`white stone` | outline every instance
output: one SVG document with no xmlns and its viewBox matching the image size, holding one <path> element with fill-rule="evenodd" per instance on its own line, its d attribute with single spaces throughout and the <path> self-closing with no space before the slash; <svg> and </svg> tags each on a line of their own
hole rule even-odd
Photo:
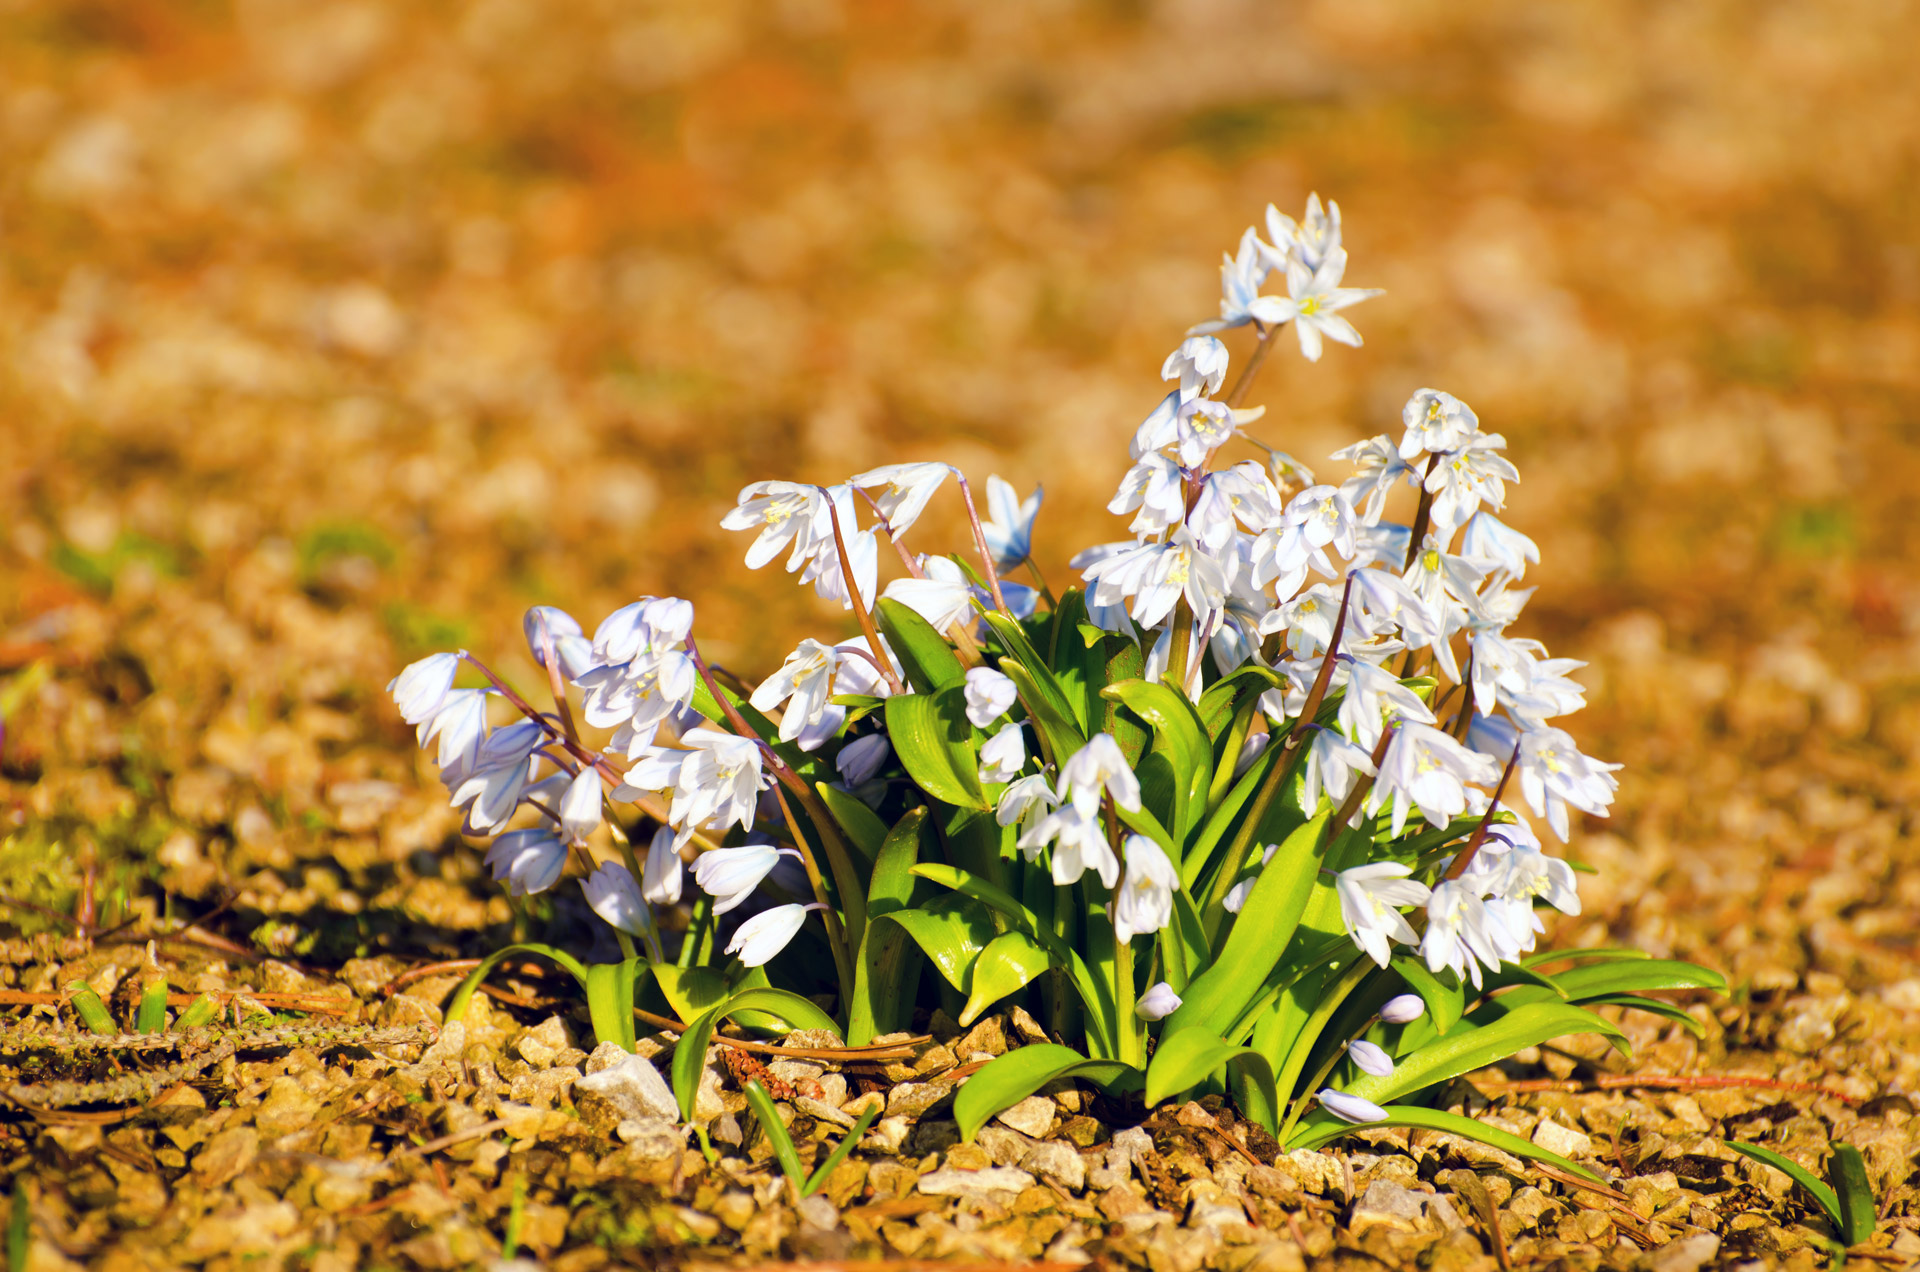
<svg viewBox="0 0 1920 1272">
<path fill-rule="evenodd" d="M 1004 1125 L 1037 1139 L 1045 1136 L 1052 1127 L 1056 1114 L 1056 1106 L 1053 1100 L 1044 1095 L 1034 1095 L 1022 1100 L 997 1114 L 995 1119 Z"/>
<path fill-rule="evenodd" d="M 1034 1176 L 1025 1171 L 1010 1167 L 992 1167 L 980 1170 L 963 1170 L 947 1166 L 920 1176 L 917 1187 L 920 1192 L 930 1196 L 951 1196 L 989 1199 L 1002 1204 L 1011 1204 L 1021 1191 L 1036 1184 Z"/>
<path fill-rule="evenodd" d="M 1022 1169 L 1042 1178 L 1050 1180 L 1071 1192 L 1079 1192 L 1084 1188 L 1087 1174 L 1085 1160 L 1072 1145 L 1058 1141 L 1041 1141 L 1030 1146 L 1017 1164 Z"/>
<path fill-rule="evenodd" d="M 621 1060 L 579 1079 L 574 1085 L 575 1092 L 592 1095 L 606 1101 L 620 1119 L 641 1118 L 664 1118 L 670 1122 L 678 1120 L 679 1110 L 671 1088 L 651 1062 L 630 1052 Z"/>
<path fill-rule="evenodd" d="M 1581 1132 L 1566 1127 L 1550 1118 L 1543 1118 L 1535 1130 L 1531 1140 L 1534 1144 L 1550 1152 L 1566 1157 L 1575 1159 L 1592 1155 L 1592 1138 Z"/>
</svg>

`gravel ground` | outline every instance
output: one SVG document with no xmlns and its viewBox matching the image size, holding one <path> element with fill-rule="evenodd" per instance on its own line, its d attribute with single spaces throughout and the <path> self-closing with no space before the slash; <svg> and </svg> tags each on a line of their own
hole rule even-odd
<svg viewBox="0 0 1920 1272">
<path fill-rule="evenodd" d="M 1920 44 L 1920 14 L 1876 0 L 1685 4 L 1165 3 L 918 7 L 832 0 L 572 8 L 565 22 L 522 0 L 440 4 L 41 0 L 0 7 L 0 890 L 15 906 L 0 951 L 0 1156 L 36 1266 L 458 1267 L 516 1252 L 552 1268 L 890 1258 L 1221 1267 L 1821 1266 L 1823 1226 L 1784 1178 L 1717 1145 L 1738 1136 L 1817 1166 L 1834 1138 L 1860 1146 L 1882 1206 L 1874 1265 L 1920 1262 L 1911 1098 L 1920 1080 L 1920 545 L 1910 526 L 1920 495 L 1920 87 L 1899 50 Z M 1122 1109 L 1060 1091 L 961 1147 L 941 1101 L 973 1057 L 1025 1041 L 1019 1020 L 926 1023 L 907 1068 L 771 1059 L 801 1141 L 835 1140 L 865 1100 L 887 1113 L 817 1198 L 791 1204 L 718 1047 L 702 1109 L 723 1154 L 713 1166 L 658 1117 L 657 1089 L 595 1054 L 574 1000 L 533 970 L 511 970 L 461 1027 L 440 1028 L 455 971 L 396 978 L 489 949 L 514 924 L 379 689 L 408 658 L 462 644 L 531 685 L 517 618 L 535 600 L 595 618 L 642 592 L 694 598 L 703 648 L 750 675 L 841 622 L 783 579 L 750 575 L 716 521 L 740 483 L 935 455 L 1047 490 L 1039 560 L 1057 583 L 1076 547 L 1113 535 L 1104 504 L 1167 347 L 1214 303 L 1213 262 L 1270 198 L 1293 210 L 1311 188 L 1342 202 L 1355 284 L 1389 289 L 1355 314 L 1368 345 L 1267 370 L 1272 439 L 1306 460 L 1387 427 L 1421 383 L 1455 391 L 1508 438 L 1523 476 L 1509 507 L 1547 558 L 1524 633 L 1588 662 L 1584 748 L 1628 765 L 1613 818 L 1576 827 L 1586 911 L 1551 934 L 1561 944 L 1632 944 L 1725 969 L 1733 994 L 1688 1002 L 1708 1037 L 1640 1031 L 1631 1061 L 1566 1041 L 1456 1088 L 1455 1103 L 1596 1166 L 1616 1193 L 1581 1190 L 1475 1146 L 1404 1131 L 1283 1158 L 1226 1108 Z M 207 993 L 221 1021 L 166 1048 L 76 1044 L 68 986 L 86 980 L 124 1026 L 162 975 L 180 1012 Z M 580 932 L 586 910 L 565 888 L 531 934 Z M 935 508 L 925 542 L 958 541 L 955 518 Z"/>
</svg>

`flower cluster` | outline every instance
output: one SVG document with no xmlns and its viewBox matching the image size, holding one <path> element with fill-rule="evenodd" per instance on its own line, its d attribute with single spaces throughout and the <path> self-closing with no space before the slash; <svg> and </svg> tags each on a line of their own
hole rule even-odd
<svg viewBox="0 0 1920 1272">
<path fill-rule="evenodd" d="M 1300 223 L 1271 208 L 1222 266 L 1221 318 L 1194 326 L 1160 369 L 1172 387 L 1138 425 L 1110 512 L 1127 517 L 1129 537 L 1074 556 L 1082 586 L 1055 597 L 1032 557 L 1040 498 L 990 476 L 984 518 L 964 475 L 942 462 L 891 463 L 828 486 L 765 480 L 744 488 L 721 526 L 755 533 L 745 559 L 755 569 L 775 561 L 851 613 L 860 632 L 836 643 L 806 638 L 757 686 L 722 677 L 699 656 L 689 601 L 646 597 L 611 614 L 589 638 L 565 612 L 541 606 L 526 616 L 527 646 L 553 691 L 554 711 L 538 711 L 468 654 L 437 654 L 409 667 L 389 686 L 402 715 L 431 746 L 469 834 L 496 835 L 487 863 L 516 896 L 552 889 L 576 852 L 586 901 L 651 968 L 666 958 L 666 932 L 681 933 L 677 967 L 703 961 L 745 988 L 817 921 L 836 978 L 789 959 L 788 976 L 830 992 L 854 1037 L 910 1012 L 915 987 L 899 951 L 917 947 L 968 1001 L 963 1022 L 1010 993 L 1040 994 L 1051 1019 L 1155 1090 L 1181 1090 L 1220 1065 L 1219 1053 L 1189 1074 L 1171 1038 L 1205 1034 L 1237 1056 L 1249 1035 L 1296 1102 L 1287 1129 L 1314 1093 L 1330 1118 L 1378 1122 L 1402 1052 L 1421 1045 L 1425 1004 L 1505 989 L 1509 966 L 1535 953 L 1539 905 L 1580 912 L 1572 868 L 1547 854 L 1527 815 L 1566 841 L 1573 811 L 1606 816 L 1618 767 L 1586 757 L 1555 722 L 1584 704 L 1575 663 L 1508 631 L 1524 611 L 1538 545 L 1498 519 L 1517 469 L 1464 401 L 1422 388 L 1403 407 L 1399 438 L 1383 433 L 1334 453 L 1352 472 L 1336 485 L 1250 432 L 1264 413 L 1240 404 L 1287 323 L 1307 359 L 1362 339 L 1342 312 L 1379 292 L 1347 287 L 1339 208 L 1312 198 Z M 1281 1012 L 1278 988 L 1331 967 L 1331 996 L 1369 984 L 1378 1008 L 1328 1040 Z M 972 558 L 913 552 L 905 538 L 951 477 L 972 530 Z M 1257 343 L 1231 388 L 1225 332 L 1246 326 Z M 1345 929 L 1345 952 L 1306 947 L 1306 933 Z M 507 699 L 522 718 L 490 729 L 487 706 Z M 882 537 L 901 570 L 880 588 Z M 1345 1063 L 1355 1090 L 1319 1085 Z M 463 662 L 486 684 L 455 688 Z M 1568 1024 L 1542 1007 L 1540 1028 Z M 1148 1031 L 1164 1034 L 1150 1067 Z M 1006 1091 L 981 1076 L 968 1091 Z"/>
</svg>

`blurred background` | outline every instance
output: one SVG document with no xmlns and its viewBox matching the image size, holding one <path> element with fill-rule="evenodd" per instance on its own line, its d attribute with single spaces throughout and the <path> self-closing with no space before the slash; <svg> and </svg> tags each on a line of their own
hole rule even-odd
<svg viewBox="0 0 1920 1272">
<path fill-rule="evenodd" d="M 169 895 L 255 917 L 324 912 L 457 932 L 488 920 L 476 863 L 381 688 L 406 660 L 461 645 L 528 679 L 518 615 L 532 601 L 563 605 L 586 623 L 646 592 L 692 597 L 707 651 L 756 675 L 806 635 L 839 637 L 850 625 L 775 571 L 755 577 L 717 521 L 743 482 L 770 476 L 829 481 L 882 461 L 935 457 L 1046 490 L 1038 557 L 1057 584 L 1077 548 L 1124 533 L 1103 510 L 1169 348 L 1218 304 L 1217 261 L 1271 200 L 1296 217 L 1310 190 L 1341 203 L 1354 285 L 1387 289 L 1353 315 L 1367 342 L 1306 365 L 1286 335 L 1251 399 L 1270 406 L 1260 433 L 1308 462 L 1396 423 L 1413 388 L 1448 388 L 1506 436 L 1522 475 L 1509 515 L 1546 553 L 1523 632 L 1584 660 L 1594 707 L 1571 724 L 1589 751 L 1629 763 L 1615 817 L 1580 828 L 1570 854 L 1601 867 L 1568 938 L 1703 953 L 1763 991 L 1866 989 L 1919 1009 L 1920 876 L 1913 839 L 1920 720 L 1920 91 L 1910 67 L 1920 9 L 1899 1 L 1024 0 L 1016 5 L 893 0 L 574 0 L 3 0 L 0 4 L 0 824 L 0 890 L 65 907 L 90 863 L 115 897 Z M 950 494 L 913 537 L 922 550 L 960 542 Z"/>
</svg>

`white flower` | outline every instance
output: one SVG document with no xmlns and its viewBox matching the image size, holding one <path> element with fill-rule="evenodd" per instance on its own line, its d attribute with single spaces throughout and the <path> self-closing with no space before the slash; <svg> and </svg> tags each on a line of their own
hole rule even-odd
<svg viewBox="0 0 1920 1272">
<path fill-rule="evenodd" d="M 599 773 L 592 766 L 585 766 L 570 780 L 559 802 L 558 811 L 562 832 L 570 842 L 581 843 L 599 826 L 601 821 L 603 788 Z"/>
<path fill-rule="evenodd" d="M 1433 526 L 1448 535 L 1467 520 L 1484 501 L 1496 510 L 1504 505 L 1504 481 L 1518 480 L 1518 471 L 1499 451 L 1505 448 L 1505 439 L 1500 434 L 1476 434 L 1459 449 L 1436 461 L 1425 478 L 1425 488 L 1433 494 L 1430 516 Z"/>
<path fill-rule="evenodd" d="M 1022 724 L 1010 721 L 979 749 L 979 778 L 984 783 L 1008 782 L 1017 776 L 1025 765 L 1027 756 Z"/>
<path fill-rule="evenodd" d="M 591 642 L 586 638 L 578 621 L 564 611 L 552 606 L 534 606 L 529 609 L 523 619 L 523 629 L 533 661 L 542 668 L 546 668 L 545 644 L 551 643 L 559 666 L 565 679 L 571 681 L 594 665 Z"/>
<path fill-rule="evenodd" d="M 1395 1066 L 1392 1057 L 1381 1047 L 1363 1039 L 1353 1039 L 1347 1046 L 1349 1056 L 1360 1070 L 1372 1076 L 1385 1077 L 1393 1074 Z"/>
<path fill-rule="evenodd" d="M 1324 1109 L 1338 1118 L 1349 1123 L 1364 1124 L 1388 1120 L 1388 1115 L 1384 1108 L 1363 1098 L 1328 1088 L 1316 1092 L 1316 1097 Z"/>
<path fill-rule="evenodd" d="M 1137 778 L 1112 736 L 1103 732 L 1094 736 L 1061 766 L 1056 792 L 1061 801 L 1070 801 L 1088 811 L 1097 811 L 1103 793 L 1111 796 L 1116 806 L 1131 811 L 1140 809 L 1140 790 Z"/>
<path fill-rule="evenodd" d="M 781 717 L 779 735 L 781 741 L 798 741 L 803 750 L 815 750 L 837 731 L 845 713 L 828 701 L 837 690 L 834 682 L 843 665 L 852 662 L 868 665 L 840 646 L 830 646 L 809 638 L 802 641 L 793 653 L 789 654 L 780 669 L 756 687 L 749 700 L 752 706 L 765 713 L 783 702 L 788 704 Z"/>
<path fill-rule="evenodd" d="M 897 539 L 905 533 L 923 511 L 931 497 L 954 471 L 950 465 L 930 461 L 886 465 L 866 471 L 851 478 L 851 485 L 864 489 L 883 488 L 873 501 L 891 537 Z M 846 511 L 842 511 L 842 528 L 849 533 L 853 528 Z"/>
<path fill-rule="evenodd" d="M 1189 329 L 1188 335 L 1201 335 L 1242 326 L 1254 320 L 1253 306 L 1260 299 L 1259 288 L 1273 266 L 1273 253 L 1258 238 L 1254 228 L 1248 227 L 1240 240 L 1237 255 L 1225 256 L 1221 267 L 1222 295 L 1219 319 L 1201 323 Z"/>
<path fill-rule="evenodd" d="M 1121 865 L 1106 840 L 1098 812 L 1086 810 L 1075 804 L 1068 803 L 1041 818 L 1019 838 L 1018 845 L 1031 860 L 1037 859 L 1037 849 L 1052 843 L 1051 875 L 1056 885 L 1066 886 L 1075 882 L 1088 870 L 1095 871 L 1105 886 L 1112 888 L 1119 879 Z"/>
<path fill-rule="evenodd" d="M 998 571 L 1011 571 L 1030 557 L 1033 526 L 1043 499 L 1043 489 L 1037 486 L 1024 502 L 1019 500 L 1013 486 L 996 475 L 989 475 L 986 488 L 988 515 L 982 524 L 982 531 Z"/>
<path fill-rule="evenodd" d="M 1462 556 L 1489 570 L 1502 569 L 1512 580 L 1523 578 L 1527 562 L 1540 563 L 1539 547 L 1531 538 L 1507 526 L 1485 509 L 1480 509 L 1468 520 L 1461 537 L 1460 550 Z"/>
<path fill-rule="evenodd" d="M 1155 450 L 1144 453 L 1129 469 L 1106 509 L 1117 515 L 1139 509 L 1128 529 L 1135 534 L 1157 534 L 1181 522 L 1186 515 L 1184 475 L 1175 460 Z"/>
<path fill-rule="evenodd" d="M 1162 380 L 1178 380 L 1181 400 L 1186 401 L 1202 395 L 1211 395 L 1217 392 L 1224 381 L 1229 361 L 1227 347 L 1213 335 L 1188 335 L 1177 349 L 1165 359 L 1162 369 Z"/>
<path fill-rule="evenodd" d="M 545 829 L 535 828 L 509 832 L 498 837 L 485 855 L 484 862 L 497 882 L 502 882 L 513 895 L 523 896 L 547 891 L 557 881 L 564 867 L 568 849 L 562 841 Z"/>
<path fill-rule="evenodd" d="M 1543 816 L 1562 843 L 1569 839 L 1569 806 L 1598 817 L 1606 817 L 1619 782 L 1611 774 L 1623 766 L 1595 760 L 1580 753 L 1569 734 L 1555 727 L 1529 729 L 1520 735 L 1518 771 L 1521 793 L 1536 816 Z"/>
<path fill-rule="evenodd" d="M 877 585 L 878 540 L 874 530 L 856 530 L 850 487 L 842 485 L 831 488 L 832 505 L 837 509 L 848 562 L 852 567 L 861 607 L 870 609 Z M 828 519 L 819 534 L 818 547 L 799 579 L 800 584 L 812 584 L 821 599 L 838 602 L 845 608 L 853 608 L 853 599 L 847 585 L 832 521 Z"/>
<path fill-rule="evenodd" d="M 1140 1018 L 1149 1021 L 1156 1021 L 1166 1018 L 1179 1008 L 1182 1002 L 1181 997 L 1175 993 L 1167 982 L 1162 981 L 1153 985 L 1136 1001 L 1135 1012 Z"/>
<path fill-rule="evenodd" d="M 490 691 L 482 689 L 450 690 L 436 712 L 420 725 L 417 733 L 422 749 L 437 736 L 439 740 L 436 762 L 449 786 L 457 786 L 469 776 L 487 737 L 486 702 Z"/>
<path fill-rule="evenodd" d="M 843 784 L 849 787 L 858 786 L 870 780 L 891 755 L 891 748 L 885 734 L 875 733 L 857 739 L 844 746 L 835 757 L 835 765 Z"/>
<path fill-rule="evenodd" d="M 968 623 L 974 612 L 974 590 L 958 565 L 946 557 L 929 557 L 922 560 L 925 579 L 899 578 L 890 583 L 882 595 L 900 602 L 922 616 L 938 631 L 945 631 L 954 625 Z"/>
<path fill-rule="evenodd" d="M 645 597 L 613 611 L 596 629 L 592 643 L 591 665 L 627 664 L 641 654 L 660 652 L 681 647 L 690 632 L 694 616 L 692 603 L 676 597 Z"/>
<path fill-rule="evenodd" d="M 720 524 L 727 530 L 760 529 L 760 533 L 745 555 L 748 568 L 758 569 L 768 563 L 786 546 L 793 546 L 786 568 L 790 573 L 798 570 L 817 548 L 818 521 L 825 515 L 825 493 L 817 486 L 785 481 L 763 481 L 750 484 L 740 491 L 736 507 L 725 515 Z M 830 520 L 825 529 L 831 534 Z"/>
<path fill-rule="evenodd" d="M 1002 827 L 1018 825 L 1021 832 L 1019 843 L 1030 863 L 1037 859 L 1040 841 L 1036 840 L 1029 844 L 1028 835 L 1043 817 L 1057 807 L 1059 802 L 1045 774 L 1041 773 L 1019 778 L 1011 782 L 1001 796 L 996 807 L 996 823 Z"/>
<path fill-rule="evenodd" d="M 523 721 L 495 731 L 481 744 L 470 774 L 452 791 L 452 807 L 468 806 L 466 825 L 477 833 L 488 833 L 502 827 L 512 817 L 532 772 L 532 754 L 546 736 L 540 726 L 531 721 Z"/>
<path fill-rule="evenodd" d="M 1464 783 L 1490 785 L 1499 778 L 1500 766 L 1487 757 L 1469 750 L 1444 732 L 1428 724 L 1407 720 L 1399 726 L 1380 764 L 1377 780 L 1366 802 L 1370 816 L 1391 802 L 1393 835 L 1401 835 L 1410 809 L 1417 806 L 1423 817 L 1436 828 L 1444 828 L 1469 806 Z"/>
<path fill-rule="evenodd" d="M 1323 584 L 1316 584 L 1276 608 L 1262 625 L 1262 632 L 1285 630 L 1289 650 L 1295 659 L 1317 657 L 1333 644 L 1335 623 L 1341 610 L 1341 592 Z M 1357 615 L 1349 608 L 1341 641 L 1342 648 L 1348 647 L 1355 632 Z"/>
<path fill-rule="evenodd" d="M 441 652 L 409 665 L 387 685 L 402 718 L 408 725 L 425 726 L 441 709 L 450 693 L 461 659 L 460 654 Z"/>
<path fill-rule="evenodd" d="M 1443 881 L 1434 888 L 1428 904 L 1428 925 L 1420 945 L 1428 969 L 1436 974 L 1447 967 L 1464 978 L 1469 976 L 1477 990 L 1482 984 L 1481 968 L 1496 969 L 1501 965 L 1504 933 L 1490 916 L 1482 899 L 1462 880 Z"/>
<path fill-rule="evenodd" d="M 1479 420 L 1472 410 L 1451 394 L 1423 387 L 1413 394 L 1403 408 L 1404 435 L 1397 451 L 1402 460 L 1413 461 L 1424 453 L 1445 454 L 1463 447 L 1479 430 Z"/>
<path fill-rule="evenodd" d="M 1421 597 L 1399 574 L 1385 570 L 1368 568 L 1353 570 L 1349 576 L 1353 581 L 1352 604 L 1365 621 L 1369 633 L 1375 635 L 1391 634 L 1396 630 L 1404 635 L 1410 645 L 1418 646 L 1439 640 L 1441 633 L 1440 625 Z"/>
<path fill-rule="evenodd" d="M 1417 472 L 1399 456 L 1388 435 L 1382 434 L 1332 453 L 1332 459 L 1351 461 L 1357 472 L 1340 486 L 1356 509 L 1366 503 L 1362 514 L 1367 521 L 1376 521 L 1383 513 L 1386 497 L 1396 483 L 1415 485 L 1419 480 Z"/>
<path fill-rule="evenodd" d="M 1381 862 L 1352 867 L 1337 874 L 1335 886 L 1347 935 L 1382 968 L 1391 960 L 1391 941 L 1413 944 L 1419 938 L 1398 907 L 1425 904 L 1430 896 L 1427 886 L 1407 877 L 1412 869 L 1398 862 Z"/>
<path fill-rule="evenodd" d="M 1018 691 L 1014 682 L 1004 674 L 992 668 L 981 666 L 969 669 L 966 674 L 964 692 L 966 717 L 975 727 L 983 729 L 1004 714 L 1018 698 Z"/>
<path fill-rule="evenodd" d="M 697 726 L 680 736 L 681 749 L 653 748 L 628 772 L 616 799 L 625 790 L 672 792 L 669 821 L 684 832 L 717 820 L 720 825 L 735 824 L 750 826 L 763 782 L 759 749 L 754 740 Z"/>
<path fill-rule="evenodd" d="M 1303 357 L 1315 362 L 1321 357 L 1323 337 L 1357 348 L 1362 342 L 1358 332 L 1338 311 L 1381 293 L 1379 289 L 1359 289 L 1340 286 L 1348 258 L 1344 247 L 1335 247 L 1313 268 L 1296 257 L 1287 266 L 1289 298 L 1261 297 L 1252 306 L 1253 317 L 1273 325 L 1293 320 Z"/>
<path fill-rule="evenodd" d="M 1155 627 L 1184 595 L 1193 613 L 1196 627 L 1204 628 L 1226 599 L 1227 575 L 1222 561 L 1204 551 L 1184 525 L 1176 527 L 1166 543 L 1148 543 L 1093 563 L 1083 575 L 1092 585 L 1093 605 L 1116 605 L 1124 598 L 1133 597 L 1132 617 L 1144 627 Z"/>
<path fill-rule="evenodd" d="M 636 936 L 648 933 L 648 909 L 640 889 L 625 866 L 617 863 L 601 864 L 591 875 L 581 881 L 581 888 L 591 910 L 616 930 Z"/>
<path fill-rule="evenodd" d="M 749 844 L 737 847 L 713 849 L 701 854 L 694 862 L 694 877 L 697 885 L 716 899 L 714 914 L 725 913 L 742 904 L 766 878 L 783 854 L 798 858 L 798 851 L 769 844 Z"/>
<path fill-rule="evenodd" d="M 678 853 L 675 834 L 671 827 L 661 827 L 652 837 L 642 869 L 643 873 L 640 890 L 645 900 L 658 905 L 672 905 L 679 902 L 683 888 L 683 863 Z"/>
<path fill-rule="evenodd" d="M 826 908 L 822 903 L 789 904 L 773 907 L 744 921 L 736 931 L 724 951 L 737 956 L 745 966 L 754 967 L 762 966 L 783 951 L 800 930 L 809 911 Z"/>
<path fill-rule="evenodd" d="M 1135 834 L 1128 837 L 1124 844 L 1126 856 L 1124 880 L 1111 905 L 1116 940 L 1127 944 L 1133 935 L 1159 932 L 1171 922 L 1174 892 L 1180 887 L 1179 875 L 1159 845 L 1146 836 Z"/>
<path fill-rule="evenodd" d="M 1427 1011 L 1424 999 L 1418 994 L 1408 993 L 1395 996 L 1387 1001 L 1380 1010 L 1379 1016 L 1382 1021 L 1389 1024 L 1406 1024 L 1418 1019 Z"/>
<path fill-rule="evenodd" d="M 1327 255 L 1341 246 L 1340 210 L 1337 203 L 1329 201 L 1324 212 L 1317 193 L 1311 193 L 1307 202 L 1304 223 L 1297 224 L 1270 203 L 1266 212 L 1266 224 L 1275 254 L 1282 257 L 1289 254 L 1309 269 L 1316 269 Z"/>
<path fill-rule="evenodd" d="M 1347 685 L 1337 713 L 1337 721 L 1342 731 L 1370 753 L 1388 723 L 1408 720 L 1426 724 L 1433 724 L 1436 718 L 1420 697 L 1390 673 L 1369 663 L 1357 660 L 1343 660 L 1347 675 Z"/>
<path fill-rule="evenodd" d="M 1261 417 L 1265 407 L 1242 410 L 1233 409 L 1222 403 L 1204 399 L 1195 399 L 1183 403 L 1174 415 L 1173 441 L 1177 442 L 1177 457 L 1180 463 L 1190 468 L 1198 467 L 1210 453 L 1231 439 L 1241 426 Z"/>
<path fill-rule="evenodd" d="M 593 666 L 576 680 L 583 689 L 582 714 L 589 724 L 602 728 L 628 727 L 634 743 L 650 743 L 659 725 L 692 703 L 699 675 L 691 657 L 678 648 L 639 650 L 629 661 Z"/>
<path fill-rule="evenodd" d="M 1424 538 L 1421 550 L 1403 572 L 1403 577 L 1426 604 L 1430 613 L 1437 616 L 1457 611 L 1460 621 L 1464 622 L 1467 608 L 1477 602 L 1477 589 L 1488 571 L 1464 557 L 1444 552 L 1441 539 L 1430 533 Z"/>
<path fill-rule="evenodd" d="M 1390 522 L 1376 522 L 1357 526 L 1355 533 L 1355 554 L 1350 563 L 1353 568 L 1361 568 L 1382 563 L 1394 570 L 1402 569 L 1407 561 L 1411 539 L 1411 526 Z"/>
<path fill-rule="evenodd" d="M 1314 727 L 1306 756 L 1300 807 L 1310 816 L 1318 809 L 1323 794 L 1336 805 L 1345 800 L 1359 775 L 1370 775 L 1376 770 L 1368 748 L 1354 743 L 1334 730 Z"/>
</svg>

